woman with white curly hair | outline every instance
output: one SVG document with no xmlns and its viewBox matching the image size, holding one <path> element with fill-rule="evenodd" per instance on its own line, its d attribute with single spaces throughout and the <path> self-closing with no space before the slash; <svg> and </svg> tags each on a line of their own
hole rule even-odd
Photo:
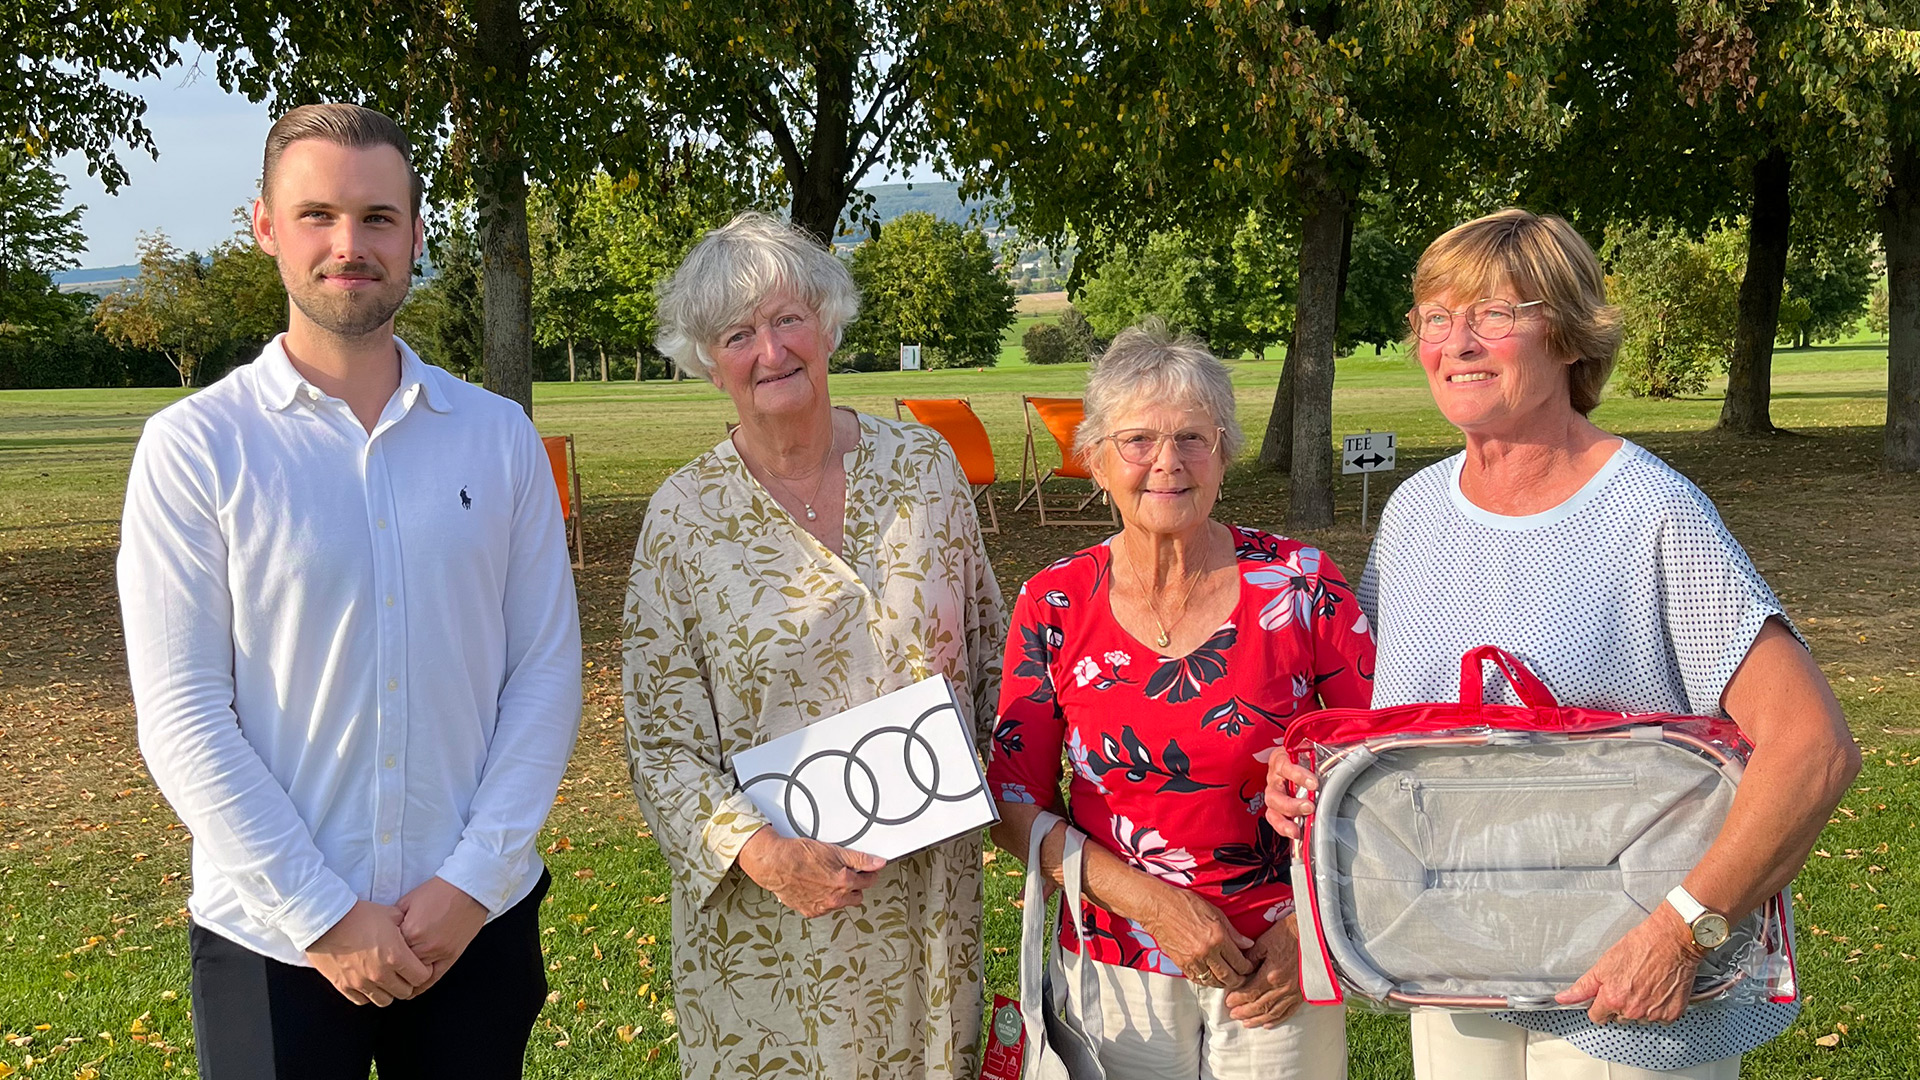
<svg viewBox="0 0 1920 1080">
<path fill-rule="evenodd" d="M 1118 535 L 1051 565 L 1027 582 L 1016 603 L 988 781 L 1002 815 L 992 837 L 1007 852 L 1026 853 L 1038 811 L 1057 802 L 1063 745 L 1073 767 L 1064 817 L 1085 834 L 1086 956 L 1069 923 L 1061 935 L 1072 1012 L 1101 1017 L 1100 1060 L 1109 1078 L 1339 1077 L 1345 1074 L 1344 1016 L 1338 1007 L 1302 1007 L 1288 848 L 1260 816 L 1267 761 L 1293 717 L 1320 707 L 1364 707 L 1370 702 L 1373 643 L 1368 625 L 1331 557 L 1294 540 L 1212 519 L 1224 472 L 1241 445 L 1229 372 L 1202 344 L 1151 322 L 1118 335 L 1089 379 L 1075 447 L 1112 498 L 1124 525 Z M 1059 824 L 1043 843 L 1038 872 L 1059 883 L 1067 825 Z M 1081 965 L 1093 964 L 1098 1001 L 1081 998 Z"/>
<path fill-rule="evenodd" d="M 642 526 L 626 599 L 624 688 L 630 765 L 639 802 L 672 872 L 673 967 L 683 1077 L 787 1077 L 834 1080 L 907 1076 L 973 1080 L 981 1011 L 982 844 L 974 833 L 890 862 L 848 848 L 776 835 L 736 784 L 730 759 L 741 751 L 935 674 L 947 676 L 968 719 L 989 720 L 998 691 L 1003 610 L 964 475 L 946 442 L 933 431 L 832 406 L 826 365 L 859 301 L 846 266 L 817 242 L 780 220 L 751 212 L 704 236 L 659 294 L 659 347 L 685 370 L 708 378 L 734 401 L 739 422 L 728 438 L 669 477 L 653 496 Z"/>
</svg>

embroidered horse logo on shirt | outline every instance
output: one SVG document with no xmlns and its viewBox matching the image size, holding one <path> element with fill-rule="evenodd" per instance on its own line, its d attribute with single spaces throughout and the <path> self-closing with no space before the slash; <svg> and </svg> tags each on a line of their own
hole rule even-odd
<svg viewBox="0 0 1920 1080">
<path fill-rule="evenodd" d="M 459 496 L 463 509 L 470 510 L 472 506 L 472 501 L 465 486 L 459 491 Z"/>
</svg>

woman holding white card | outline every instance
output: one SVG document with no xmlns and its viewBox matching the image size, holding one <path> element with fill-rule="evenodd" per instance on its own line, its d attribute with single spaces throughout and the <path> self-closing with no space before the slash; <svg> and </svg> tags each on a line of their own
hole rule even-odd
<svg viewBox="0 0 1920 1080">
<path fill-rule="evenodd" d="M 826 365 L 859 301 L 845 265 L 810 237 L 767 215 L 746 214 L 705 236 L 661 291 L 659 347 L 685 370 L 706 377 L 733 399 L 740 421 L 729 437 L 670 477 L 653 496 L 643 525 L 627 593 L 624 684 L 630 761 L 638 799 L 673 872 L 673 964 L 683 1077 L 788 1077 L 838 1080 L 906 1076 L 973 1080 L 981 1009 L 981 841 L 975 833 L 890 862 L 829 844 L 777 836 L 734 779 L 732 755 L 933 675 L 946 675 L 980 745 L 998 694 L 1003 611 L 965 479 L 947 443 L 931 430 L 832 407 Z"/>
</svg>

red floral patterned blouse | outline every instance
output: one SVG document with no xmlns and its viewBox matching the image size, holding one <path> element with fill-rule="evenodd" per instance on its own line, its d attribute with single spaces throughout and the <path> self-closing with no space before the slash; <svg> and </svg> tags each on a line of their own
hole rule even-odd
<svg viewBox="0 0 1920 1080">
<path fill-rule="evenodd" d="M 1242 934 L 1255 939 L 1292 908 L 1288 845 L 1262 819 L 1266 763 L 1291 719 L 1319 707 L 1366 707 L 1370 704 L 1375 646 L 1368 622 L 1332 560 L 1315 548 L 1255 530 L 1232 526 L 1242 584 L 1238 604 L 1218 630 L 1186 657 L 1167 658 L 1133 637 L 1115 620 L 1110 603 L 1111 549 L 1106 542 L 1056 562 L 1026 583 L 1015 606 L 988 780 L 1000 801 L 1050 804 L 1059 788 L 1063 746 L 1072 766 L 1068 817 L 1088 836 L 1135 867 L 1198 893 L 1222 911 Z M 1182 974 L 1140 924 L 1088 905 L 1084 914 L 1093 959 L 1172 975 Z M 1065 927 L 1063 948 L 1078 947 L 1070 927 Z"/>
</svg>

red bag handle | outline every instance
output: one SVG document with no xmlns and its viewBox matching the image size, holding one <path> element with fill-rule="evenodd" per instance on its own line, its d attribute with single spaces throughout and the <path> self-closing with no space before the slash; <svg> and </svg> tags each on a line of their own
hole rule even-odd
<svg viewBox="0 0 1920 1080">
<path fill-rule="evenodd" d="M 1557 702 L 1549 688 L 1530 671 L 1518 658 L 1495 645 L 1483 645 L 1468 652 L 1462 659 L 1460 682 L 1460 702 L 1462 706 L 1480 707 L 1483 703 L 1482 664 L 1491 660 L 1506 677 L 1524 704 L 1535 709 L 1557 708 Z"/>
</svg>

